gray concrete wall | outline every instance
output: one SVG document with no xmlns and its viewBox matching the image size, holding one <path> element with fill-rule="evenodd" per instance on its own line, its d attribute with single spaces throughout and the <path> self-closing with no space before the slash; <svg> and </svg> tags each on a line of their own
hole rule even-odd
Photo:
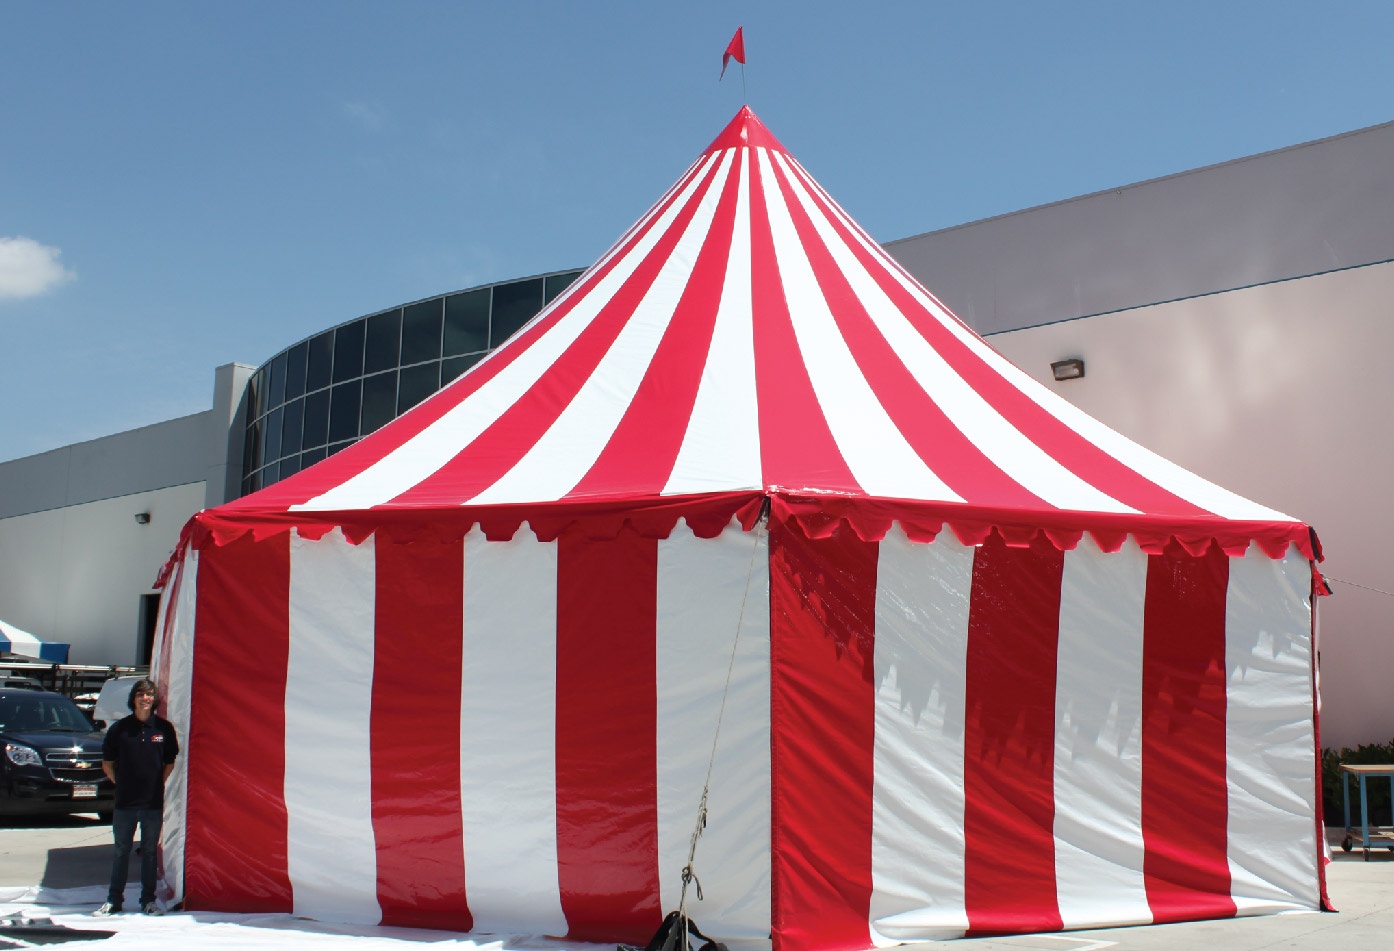
<svg viewBox="0 0 1394 951">
<path fill-rule="evenodd" d="M 203 481 L 206 476 L 206 450 L 209 413 L 202 412 L 0 464 L 0 519 L 127 495 L 150 490 Z"/>
<path fill-rule="evenodd" d="M 246 400 L 247 384 L 258 368 L 232 363 L 216 368 L 212 410 L 208 413 L 205 438 L 207 467 L 205 480 L 206 492 L 203 508 L 211 508 L 240 496 L 247 411 Z"/>
<path fill-rule="evenodd" d="M 199 481 L 0 519 L 0 617 L 43 639 L 71 644 L 71 663 L 107 665 L 136 663 L 139 640 L 141 595 L 151 593 L 157 573 L 177 543 L 183 524 L 202 504 L 205 486 Z M 150 514 L 150 522 L 139 525 L 134 517 L 139 512 Z"/>
<path fill-rule="evenodd" d="M 981 333 L 987 334 L 1394 259 L 1394 122 L 1335 137 L 888 243 L 885 247 L 952 310 Z"/>
</svg>

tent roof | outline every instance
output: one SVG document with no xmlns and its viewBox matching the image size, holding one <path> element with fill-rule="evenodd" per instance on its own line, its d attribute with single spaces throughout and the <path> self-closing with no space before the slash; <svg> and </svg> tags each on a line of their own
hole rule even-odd
<svg viewBox="0 0 1394 951">
<path fill-rule="evenodd" d="M 370 512 L 383 525 L 419 511 L 512 512 L 534 521 L 564 511 L 634 508 L 685 514 L 679 501 L 769 494 L 806 509 L 866 511 L 852 500 L 878 500 L 886 518 L 948 519 L 951 524 L 1029 524 L 1115 533 L 1199 533 L 1237 551 L 1256 539 L 1275 552 L 1308 535 L 1301 523 L 1206 481 L 1134 443 L 1083 413 L 1001 357 L 903 269 L 847 215 L 745 106 L 669 191 L 599 260 L 510 341 L 432 398 L 358 443 L 305 471 L 217 510 L 221 520 L 345 524 Z"/>
</svg>

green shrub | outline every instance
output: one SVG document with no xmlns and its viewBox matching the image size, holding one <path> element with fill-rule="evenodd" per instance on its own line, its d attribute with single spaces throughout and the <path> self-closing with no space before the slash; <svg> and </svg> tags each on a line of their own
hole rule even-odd
<svg viewBox="0 0 1394 951">
<path fill-rule="evenodd" d="M 1390 743 L 1362 745 L 1354 749 L 1342 748 L 1339 752 L 1330 748 L 1322 751 L 1323 818 L 1327 825 L 1340 826 L 1344 824 L 1343 776 L 1340 765 L 1394 765 L 1394 739 Z M 1383 777 L 1365 782 L 1371 825 L 1392 825 L 1391 810 L 1390 782 Z M 1350 823 L 1357 826 L 1361 820 L 1357 778 L 1352 775 L 1350 785 L 1351 809 Z"/>
</svg>

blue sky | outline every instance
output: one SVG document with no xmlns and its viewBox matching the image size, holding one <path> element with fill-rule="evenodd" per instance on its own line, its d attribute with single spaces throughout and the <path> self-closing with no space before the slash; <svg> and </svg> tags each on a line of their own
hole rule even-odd
<svg viewBox="0 0 1394 951">
<path fill-rule="evenodd" d="M 1390 51 L 1394 3 L 1190 2 L 699 2 L 292 2 L 0 3 L 0 461 L 206 409 L 217 364 L 256 364 L 305 335 L 383 307 L 481 283 L 590 264 L 665 190 L 747 100 L 773 132 L 876 238 L 890 240 L 1394 120 Z M 746 29 L 745 97 L 737 66 L 718 84 L 721 53 L 738 24 Z"/>
</svg>

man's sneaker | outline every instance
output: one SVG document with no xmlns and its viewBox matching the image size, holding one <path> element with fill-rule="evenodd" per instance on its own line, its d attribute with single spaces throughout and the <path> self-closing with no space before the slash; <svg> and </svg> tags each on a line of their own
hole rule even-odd
<svg viewBox="0 0 1394 951">
<path fill-rule="evenodd" d="M 122 907 L 119 903 L 105 902 L 91 914 L 95 917 L 106 917 L 122 912 Z"/>
<path fill-rule="evenodd" d="M 149 916 L 162 916 L 164 913 L 154 901 L 143 903 L 141 910 L 142 914 Z"/>
</svg>

